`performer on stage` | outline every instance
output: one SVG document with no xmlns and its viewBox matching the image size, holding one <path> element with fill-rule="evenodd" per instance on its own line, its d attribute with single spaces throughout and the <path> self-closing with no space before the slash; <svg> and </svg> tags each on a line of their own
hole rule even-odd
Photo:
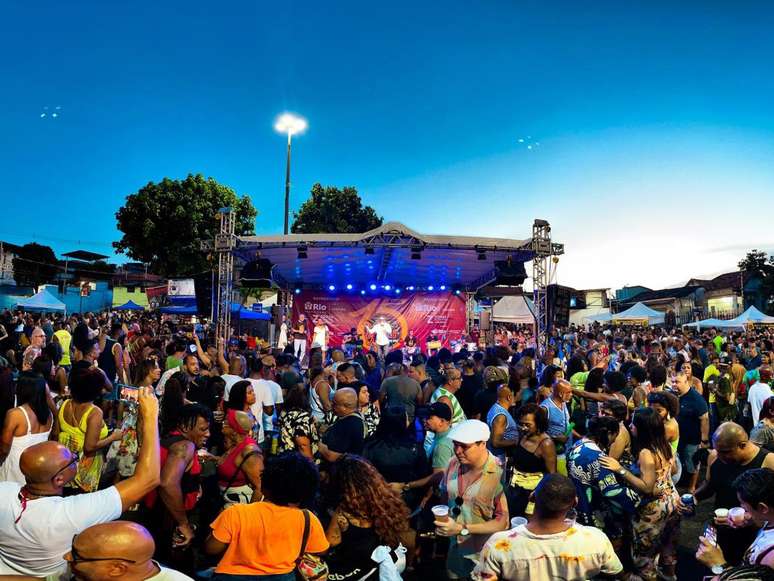
<svg viewBox="0 0 774 581">
<path fill-rule="evenodd" d="M 307 324 L 305 314 L 301 313 L 295 326 L 293 329 L 294 340 L 293 344 L 294 350 L 294 356 L 298 359 L 299 365 L 303 366 L 304 358 L 306 354 L 307 338 Z"/>
<path fill-rule="evenodd" d="M 345 334 L 343 340 L 344 349 L 347 358 L 352 358 L 357 350 L 361 348 L 363 344 L 363 340 L 358 333 L 356 328 L 352 327 L 349 333 Z"/>
<path fill-rule="evenodd" d="M 366 327 L 368 333 L 376 335 L 375 342 L 377 349 L 379 360 L 383 362 L 390 348 L 392 334 L 393 330 L 391 324 L 386 320 L 384 316 L 380 316 L 374 326 L 370 328 Z"/>
<path fill-rule="evenodd" d="M 409 365 L 413 360 L 414 355 L 420 352 L 417 340 L 414 334 L 413 330 L 409 330 L 407 337 L 405 339 L 405 345 L 403 349 L 403 357 L 405 365 Z"/>
<path fill-rule="evenodd" d="M 321 347 L 324 362 L 328 344 L 329 334 L 329 328 L 321 318 L 318 318 L 315 323 L 313 330 L 312 347 Z"/>
</svg>

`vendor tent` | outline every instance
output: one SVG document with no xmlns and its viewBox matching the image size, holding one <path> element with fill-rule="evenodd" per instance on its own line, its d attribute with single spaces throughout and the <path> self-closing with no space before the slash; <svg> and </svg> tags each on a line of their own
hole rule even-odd
<svg viewBox="0 0 774 581">
<path fill-rule="evenodd" d="M 113 310 L 120 311 L 128 310 L 133 311 L 141 311 L 145 308 L 135 303 L 131 300 L 129 300 L 122 305 L 114 307 Z"/>
<path fill-rule="evenodd" d="M 619 323 L 631 322 L 653 324 L 664 324 L 664 314 L 647 306 L 639 302 L 626 310 L 612 315 L 612 322 Z"/>
<path fill-rule="evenodd" d="M 66 309 L 65 303 L 58 299 L 45 289 L 30 297 L 20 299 L 15 305 L 29 311 L 47 311 L 64 312 Z"/>
<path fill-rule="evenodd" d="M 535 320 L 534 307 L 531 301 L 526 297 L 522 295 L 520 296 L 506 296 L 499 300 L 492 308 L 492 320 L 496 322 L 503 322 L 517 324 L 534 324 Z"/>
<path fill-rule="evenodd" d="M 584 317 L 586 320 L 594 322 L 609 322 L 612 320 L 613 314 L 609 312 L 605 313 L 602 313 L 591 315 Z"/>
<path fill-rule="evenodd" d="M 747 310 L 737 317 L 725 322 L 729 324 L 725 326 L 742 327 L 749 324 L 755 325 L 756 324 L 774 324 L 774 317 L 766 315 L 753 306 L 750 306 Z"/>
<path fill-rule="evenodd" d="M 728 321 L 712 318 L 681 325 L 685 327 L 700 329 L 705 328 L 719 327 L 723 327 Z"/>
</svg>

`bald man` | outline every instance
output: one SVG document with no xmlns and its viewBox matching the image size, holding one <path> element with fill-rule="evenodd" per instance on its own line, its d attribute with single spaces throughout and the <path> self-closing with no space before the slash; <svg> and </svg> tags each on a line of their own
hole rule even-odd
<svg viewBox="0 0 774 581">
<path fill-rule="evenodd" d="M 158 435 L 158 401 L 150 388 L 145 388 L 139 396 L 139 421 L 141 445 L 135 475 L 105 490 L 63 498 L 63 487 L 76 477 L 78 456 L 57 442 L 49 441 L 31 446 L 24 451 L 20 459 L 20 468 L 26 479 L 25 486 L 12 482 L 0 482 L 0 574 L 18 574 L 42 577 L 61 575 L 68 570 L 63 555 L 70 550 L 72 537 L 90 526 L 119 518 L 122 512 L 135 504 L 159 484 L 160 473 Z"/>
<path fill-rule="evenodd" d="M 348 388 L 340 388 L 335 393 L 333 399 L 333 411 L 337 419 L 326 432 L 318 448 L 321 456 L 328 462 L 336 462 L 344 453 L 361 454 L 363 449 L 365 430 L 364 422 L 358 411 L 358 397 L 354 389 Z"/>
<path fill-rule="evenodd" d="M 695 492 L 696 500 L 702 500 L 715 496 L 715 509 L 722 508 L 729 509 L 740 505 L 733 483 L 740 474 L 754 468 L 767 468 L 774 469 L 774 454 L 750 442 L 746 431 L 739 425 L 733 422 L 725 422 L 718 427 L 712 437 L 713 449 L 709 455 L 705 481 Z M 728 562 L 734 565 L 740 563 L 745 552 L 752 542 L 757 532 L 753 527 L 731 529 L 727 524 L 726 519 L 716 519 L 718 542 Z"/>
<path fill-rule="evenodd" d="M 72 549 L 64 556 L 75 579 L 82 581 L 103 581 L 109 579 L 120 579 L 124 581 L 192 581 L 191 578 L 177 571 L 163 567 L 151 559 L 156 548 L 154 541 L 148 530 L 138 524 L 126 521 L 116 521 L 91 526 L 76 536 L 72 542 Z"/>
<path fill-rule="evenodd" d="M 552 439 L 557 446 L 557 453 L 561 453 L 572 446 L 572 441 L 573 433 L 569 426 L 570 424 L 570 415 L 567 403 L 571 400 L 573 392 L 571 383 L 564 379 L 556 379 L 553 385 L 552 395 L 539 405 L 546 410 L 549 422 L 549 426 L 546 432 Z"/>
</svg>

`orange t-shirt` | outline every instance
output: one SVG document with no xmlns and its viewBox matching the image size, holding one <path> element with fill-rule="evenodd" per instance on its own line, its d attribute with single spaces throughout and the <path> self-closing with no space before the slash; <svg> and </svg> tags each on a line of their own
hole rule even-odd
<svg viewBox="0 0 774 581">
<path fill-rule="evenodd" d="M 300 552 L 304 526 L 304 517 L 301 509 L 280 506 L 264 501 L 255 503 L 233 505 L 222 512 L 211 525 L 213 535 L 218 541 L 229 544 L 216 569 L 217 573 L 240 575 L 264 575 L 289 573 L 295 569 L 295 562 Z M 322 526 L 315 515 L 310 512 L 310 529 L 306 552 L 311 553 L 321 553 L 330 548 Z"/>
</svg>

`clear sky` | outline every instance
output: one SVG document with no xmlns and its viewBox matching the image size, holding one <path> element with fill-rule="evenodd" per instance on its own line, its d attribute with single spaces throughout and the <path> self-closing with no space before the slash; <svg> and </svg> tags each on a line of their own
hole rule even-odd
<svg viewBox="0 0 774 581">
<path fill-rule="evenodd" d="M 20 244 L 33 239 L 62 251 L 82 248 L 111 254 L 110 242 L 118 238 L 113 215 L 125 197 L 149 181 L 200 172 L 249 195 L 260 212 L 255 229 L 262 234 L 282 231 L 285 142 L 271 127 L 277 113 L 295 110 L 309 119 L 309 130 L 294 141 L 293 208 L 303 203 L 312 184 L 354 185 L 385 219 L 401 221 L 421 232 L 527 238 L 535 216 L 550 220 L 556 240 L 567 244 L 555 280 L 578 288 L 642 284 L 656 288 L 731 269 L 750 247 L 774 251 L 774 90 L 772 29 L 774 9 L 770 2 L 608 2 L 546 1 L 333 2 L 59 1 L 5 1 L 0 50 L 0 162 L 4 218 L 0 224 L 0 239 Z"/>
</svg>

